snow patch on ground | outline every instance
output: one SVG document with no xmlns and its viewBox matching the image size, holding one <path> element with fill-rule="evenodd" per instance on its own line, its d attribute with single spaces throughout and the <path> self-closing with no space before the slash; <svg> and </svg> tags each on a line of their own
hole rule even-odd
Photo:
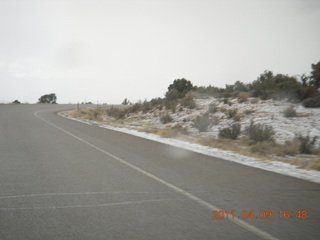
<svg viewBox="0 0 320 240">
<path fill-rule="evenodd" d="M 129 134 L 140 137 L 159 142 L 181 148 L 203 154 L 225 160 L 230 161 L 249 166 L 281 174 L 306 180 L 317 183 L 320 183 L 320 171 L 308 170 L 300 169 L 293 165 L 275 161 L 269 162 L 265 162 L 229 151 L 203 146 L 174 139 L 164 138 L 157 135 L 124 128 L 113 127 L 113 126 L 102 124 L 98 122 L 85 120 L 71 117 L 65 114 L 61 113 L 59 115 L 75 121 L 91 125 L 95 125 L 104 128 Z M 298 131 L 319 134 L 319 124 L 314 121 L 314 119 L 302 122 L 305 124 L 296 130 Z M 277 105 L 264 108 L 264 111 L 273 111 L 277 117 L 281 118 L 277 112 L 282 111 Z M 261 117 L 258 123 L 265 123 L 272 124 L 273 121 L 271 121 L 266 118 Z M 284 130 L 281 124 L 277 123 L 277 125 L 284 133 L 286 132 L 293 133 L 286 126 Z M 283 141 L 288 138 L 286 134 L 279 134 L 279 136 L 283 136 Z M 316 109 L 315 114 L 320 117 L 319 109 Z M 303 112 L 303 109 L 298 108 L 298 112 Z M 312 124 L 311 131 L 309 126 L 307 124 Z"/>
</svg>

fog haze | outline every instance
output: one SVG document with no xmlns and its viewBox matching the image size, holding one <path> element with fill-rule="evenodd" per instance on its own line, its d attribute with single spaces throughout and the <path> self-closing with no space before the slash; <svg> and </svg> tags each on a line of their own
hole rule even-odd
<svg viewBox="0 0 320 240">
<path fill-rule="evenodd" d="M 194 85 L 223 87 L 236 81 L 250 82 L 254 80 L 265 70 L 292 75 L 311 73 L 311 64 L 320 61 L 320 1 L 314 0 L 215 0 L 104 0 L 53 1 L 27 0 L 0 0 L 0 102 L 11 102 L 16 99 L 22 102 L 35 103 L 42 94 L 56 93 L 59 103 L 73 103 L 87 101 L 106 103 L 121 103 L 124 98 L 134 101 L 164 96 L 168 86 L 174 79 L 185 78 L 191 81 Z"/>
</svg>

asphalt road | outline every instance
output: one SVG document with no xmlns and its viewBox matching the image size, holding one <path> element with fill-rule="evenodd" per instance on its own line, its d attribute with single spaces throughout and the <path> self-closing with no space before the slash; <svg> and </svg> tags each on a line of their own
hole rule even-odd
<svg viewBox="0 0 320 240">
<path fill-rule="evenodd" d="M 69 105 L 0 105 L 0 239 L 28 239 L 32 240 L 41 239 L 154 239 L 320 239 L 320 188 L 318 184 L 218 159 L 118 132 L 69 120 L 57 115 L 57 111 L 76 107 Z M 213 213 L 216 209 L 225 212 Z"/>
</svg>

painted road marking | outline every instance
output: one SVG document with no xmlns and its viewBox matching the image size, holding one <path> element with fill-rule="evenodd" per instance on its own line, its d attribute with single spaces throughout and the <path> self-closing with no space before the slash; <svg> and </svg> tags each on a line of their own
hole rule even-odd
<svg viewBox="0 0 320 240">
<path fill-rule="evenodd" d="M 33 114 L 39 119 L 56 128 L 70 136 L 89 146 L 122 163 L 153 179 L 162 184 L 181 194 L 203 206 L 207 208 L 212 211 L 221 211 L 223 210 L 214 205 L 205 201 L 178 187 L 140 168 L 135 166 L 116 156 L 90 143 L 81 138 L 62 128 L 46 120 L 38 115 L 39 111 Z M 273 237 L 268 233 L 256 227 L 241 220 L 236 218 L 232 219 L 233 218 L 228 218 L 228 220 L 238 225 L 243 228 L 244 228 L 258 236 L 264 239 L 273 240 L 278 240 L 278 238 Z"/>
</svg>

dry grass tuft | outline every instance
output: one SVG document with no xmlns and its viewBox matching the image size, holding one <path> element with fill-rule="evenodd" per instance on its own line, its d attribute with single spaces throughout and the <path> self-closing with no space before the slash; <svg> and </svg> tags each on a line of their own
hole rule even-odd
<svg viewBox="0 0 320 240">
<path fill-rule="evenodd" d="M 186 135 L 188 134 L 187 130 L 180 125 L 177 125 L 172 127 L 169 125 L 165 127 L 167 128 L 160 129 L 154 132 L 156 134 L 162 137 L 167 138 L 174 138 L 180 135 Z"/>
<path fill-rule="evenodd" d="M 75 110 L 71 110 L 64 113 L 68 114 L 68 115 L 76 118 L 80 118 L 88 120 L 98 121 L 102 121 L 103 119 L 103 115 L 105 112 L 105 110 L 100 108 L 83 108 L 85 109 Z"/>
<path fill-rule="evenodd" d="M 285 159 L 281 161 L 287 163 L 288 163 L 296 166 L 303 169 L 310 170 L 315 170 L 320 171 L 320 158 L 309 159 L 299 158 L 295 158 L 290 160 Z"/>
<path fill-rule="evenodd" d="M 252 93 L 248 92 L 240 92 L 237 97 L 238 97 L 238 102 L 241 103 L 245 102 L 249 99 L 248 98 L 252 97 Z"/>
<path fill-rule="evenodd" d="M 259 99 L 257 98 L 255 98 L 251 100 L 250 103 L 253 104 L 258 104 L 259 103 Z"/>
<path fill-rule="evenodd" d="M 268 142 L 264 141 L 264 142 L 257 143 L 252 146 L 251 147 L 251 151 L 252 153 L 261 155 L 266 156 L 275 155 L 284 157 L 285 156 L 293 156 L 299 154 L 299 142 L 297 141 L 293 141 L 287 142 L 284 145 L 278 144 L 274 142 Z"/>
</svg>

